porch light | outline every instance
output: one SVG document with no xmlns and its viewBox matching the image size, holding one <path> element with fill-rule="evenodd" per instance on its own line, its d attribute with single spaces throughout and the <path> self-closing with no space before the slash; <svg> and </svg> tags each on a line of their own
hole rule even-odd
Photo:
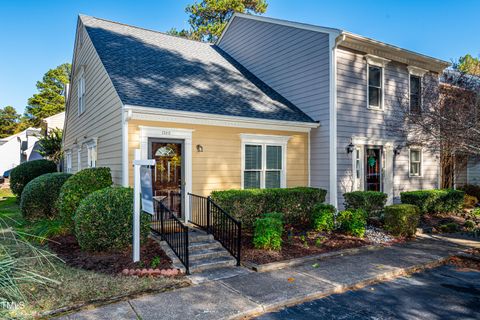
<svg viewBox="0 0 480 320">
<path fill-rule="evenodd" d="M 196 145 L 197 152 L 203 152 L 203 146 L 199 144 Z"/>
<path fill-rule="evenodd" d="M 399 155 L 403 147 L 401 146 L 403 145 L 399 145 L 394 148 L 394 153 L 395 155 Z"/>
<path fill-rule="evenodd" d="M 353 143 L 350 143 L 346 148 L 347 155 L 348 154 L 353 153 L 355 146 Z"/>
</svg>

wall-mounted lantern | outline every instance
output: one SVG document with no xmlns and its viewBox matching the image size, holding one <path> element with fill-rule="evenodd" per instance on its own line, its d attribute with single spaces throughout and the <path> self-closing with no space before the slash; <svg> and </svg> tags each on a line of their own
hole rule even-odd
<svg viewBox="0 0 480 320">
<path fill-rule="evenodd" d="M 403 145 L 399 145 L 394 148 L 394 153 L 396 156 L 400 154 L 403 147 L 401 146 Z"/>
<path fill-rule="evenodd" d="M 355 146 L 354 144 L 350 142 L 350 143 L 351 144 L 347 145 L 346 150 L 347 154 L 353 153 Z"/>
<path fill-rule="evenodd" d="M 197 152 L 203 152 L 203 146 L 199 144 L 196 145 Z"/>
</svg>

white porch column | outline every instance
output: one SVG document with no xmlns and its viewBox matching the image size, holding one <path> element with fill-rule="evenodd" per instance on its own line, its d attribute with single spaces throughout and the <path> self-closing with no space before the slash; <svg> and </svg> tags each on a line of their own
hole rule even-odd
<svg viewBox="0 0 480 320">
<path fill-rule="evenodd" d="M 384 145 L 385 153 L 385 160 L 384 183 L 384 192 L 388 195 L 387 199 L 387 203 L 388 205 L 393 204 L 393 198 L 394 194 L 393 193 L 394 176 L 393 159 L 394 155 L 393 148 L 393 144 L 388 143 Z"/>
</svg>

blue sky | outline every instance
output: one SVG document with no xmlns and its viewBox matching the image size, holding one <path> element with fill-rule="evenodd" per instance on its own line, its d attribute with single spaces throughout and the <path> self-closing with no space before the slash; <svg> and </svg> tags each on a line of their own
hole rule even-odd
<svg viewBox="0 0 480 320">
<path fill-rule="evenodd" d="M 194 0 L 94 0 L 64 0 L 60 1 L 54 0 L 41 1 L 37 0 L 0 0 L 0 107 L 12 104 L 19 112 L 23 111 L 29 97 L 36 92 L 35 84 L 47 70 L 65 62 L 71 62 L 77 15 L 81 13 L 166 32 L 172 27 L 179 29 L 187 26 L 187 16 L 184 12 L 185 5 Z M 325 26 L 336 27 L 448 61 L 470 52 L 476 56 L 480 55 L 480 0 L 474 0 L 422 0 L 385 1 L 301 0 L 269 0 L 268 16 Z"/>
</svg>

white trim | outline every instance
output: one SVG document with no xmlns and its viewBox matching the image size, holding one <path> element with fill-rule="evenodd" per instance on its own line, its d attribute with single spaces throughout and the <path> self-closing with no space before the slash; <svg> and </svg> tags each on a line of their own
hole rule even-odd
<svg viewBox="0 0 480 320">
<path fill-rule="evenodd" d="M 311 134 L 312 133 L 308 132 L 308 142 L 307 149 L 308 147 L 307 161 L 308 179 L 308 187 L 311 187 Z"/>
<path fill-rule="evenodd" d="M 94 137 L 84 142 L 83 145 L 86 145 L 87 149 L 87 167 L 92 168 L 96 167 L 97 159 L 97 144 L 98 138 Z"/>
<path fill-rule="evenodd" d="M 184 140 L 184 160 L 185 170 L 184 168 L 185 177 L 183 177 L 185 186 L 184 191 L 186 195 L 192 192 L 192 181 L 193 177 L 192 170 L 192 134 L 194 130 L 190 129 L 166 128 L 159 127 L 139 126 L 140 132 L 140 140 L 141 160 L 148 160 L 148 138 L 160 138 L 178 140 Z M 184 197 L 185 217 L 185 221 L 190 221 L 190 205 L 187 196 Z"/>
<path fill-rule="evenodd" d="M 407 66 L 407 67 L 409 74 L 417 76 L 421 78 L 428 72 L 428 70 L 421 68 L 413 66 Z"/>
<path fill-rule="evenodd" d="M 131 110 L 132 114 L 132 119 L 137 120 L 143 120 L 165 122 L 219 126 L 271 130 L 277 130 L 299 132 L 308 132 L 313 128 L 319 127 L 319 123 L 301 122 L 261 119 L 255 118 L 228 116 L 194 112 L 182 111 L 139 106 L 125 105 L 125 110 Z"/>
<path fill-rule="evenodd" d="M 291 21 L 273 18 L 262 16 L 246 14 L 236 12 L 230 19 L 222 34 L 218 40 L 216 41 L 216 45 L 219 45 L 223 38 L 231 23 L 236 17 L 248 19 L 262 22 L 271 23 L 279 25 L 312 31 L 321 32 L 331 34 L 337 36 L 341 34 L 342 30 L 333 28 L 319 26 Z"/>
<path fill-rule="evenodd" d="M 409 157 L 408 166 L 409 178 L 423 178 L 423 149 L 420 147 L 409 147 L 408 149 Z M 411 151 L 419 151 L 420 153 L 420 162 L 419 175 L 412 175 L 411 170 Z"/>
<path fill-rule="evenodd" d="M 377 66 L 383 68 L 387 67 L 385 66 L 392 60 L 387 59 L 377 56 L 369 54 L 365 54 L 365 59 L 369 65 L 372 65 Z"/>
<path fill-rule="evenodd" d="M 287 156 L 288 152 L 287 147 L 290 136 L 286 136 L 251 134 L 244 134 L 240 134 L 241 142 L 241 189 L 244 189 L 245 156 L 245 145 L 260 145 L 262 149 L 262 167 L 260 170 L 261 174 L 260 179 L 260 188 L 263 189 L 265 188 L 265 175 L 267 170 L 266 167 L 266 152 L 267 146 L 280 146 L 282 149 L 282 168 L 280 171 L 281 176 L 280 181 L 280 188 L 286 188 L 287 184 Z"/>
<path fill-rule="evenodd" d="M 394 144 L 394 140 L 365 137 L 357 136 L 353 136 L 352 139 L 352 143 L 355 145 L 371 145 L 388 146 L 392 146 L 392 148 Z"/>
<path fill-rule="evenodd" d="M 81 171 L 82 167 L 81 162 L 81 153 L 82 149 L 80 146 L 77 150 L 77 172 Z"/>
<path fill-rule="evenodd" d="M 65 172 L 67 173 L 71 173 L 72 171 L 72 154 L 71 150 L 66 150 L 65 153 L 65 163 L 66 161 L 65 168 Z"/>
<path fill-rule="evenodd" d="M 375 64 L 370 63 L 367 59 L 366 68 L 367 75 L 366 78 L 366 83 L 367 109 L 375 111 L 383 111 L 384 109 L 385 87 L 385 71 L 384 73 L 385 67 Z M 369 103 L 369 69 L 370 65 L 380 68 L 381 74 L 381 94 L 380 105 L 379 107 L 375 106 L 371 106 Z"/>
<path fill-rule="evenodd" d="M 129 133 L 128 122 L 131 118 L 132 111 L 124 110 L 124 106 L 122 104 L 122 184 L 125 188 L 129 186 L 129 159 L 128 155 L 129 151 L 129 136 L 128 138 Z"/>
</svg>

